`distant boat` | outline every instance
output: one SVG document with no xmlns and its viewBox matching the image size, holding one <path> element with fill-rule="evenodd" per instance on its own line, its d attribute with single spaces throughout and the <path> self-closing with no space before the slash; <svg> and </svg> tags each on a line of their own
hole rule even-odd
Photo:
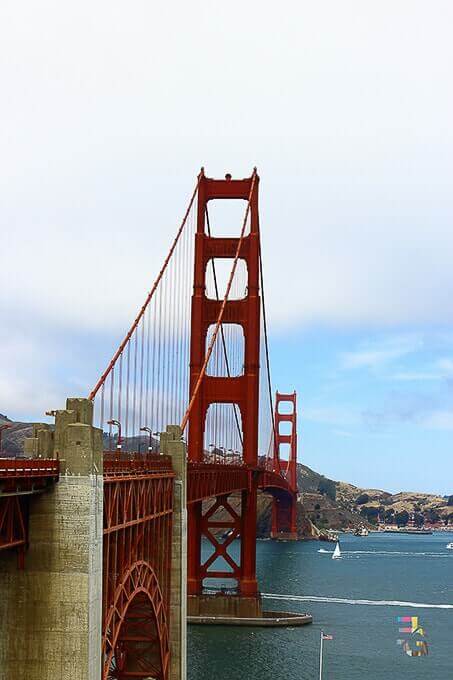
<svg viewBox="0 0 453 680">
<path fill-rule="evenodd" d="M 452 550 L 453 550 L 453 542 L 451 542 L 447 544 L 446 548 Z"/>
<path fill-rule="evenodd" d="M 365 537 L 369 535 L 369 531 L 368 530 L 365 526 L 362 525 L 358 527 L 355 532 L 354 532 L 356 536 Z"/>
<path fill-rule="evenodd" d="M 341 553 L 339 542 L 337 542 L 336 545 L 335 549 L 332 555 L 332 559 L 341 559 L 342 556 Z"/>
</svg>

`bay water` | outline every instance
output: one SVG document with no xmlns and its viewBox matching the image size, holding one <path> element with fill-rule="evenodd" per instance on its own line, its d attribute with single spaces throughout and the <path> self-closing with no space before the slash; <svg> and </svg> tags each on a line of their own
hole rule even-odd
<svg viewBox="0 0 453 680">
<path fill-rule="evenodd" d="M 422 536 L 373 533 L 365 538 L 341 535 L 342 560 L 331 560 L 334 545 L 317 542 L 293 542 L 257 541 L 257 570 L 261 592 L 271 596 L 264 599 L 266 610 L 311 612 L 314 624 L 298 628 L 250 628 L 218 626 L 189 626 L 188 649 L 188 680 L 318 680 L 320 631 L 332 635 L 334 640 L 324 642 L 324 665 L 323 680 L 453 680 L 453 551 L 446 549 L 446 544 L 453 540 L 453 533 L 438 533 Z M 397 641 L 411 636 L 400 632 L 397 617 L 417 616 L 426 636 L 415 639 L 427 641 L 428 656 L 409 657 Z M 203 550 L 207 555 L 208 547 L 205 543 Z M 231 553 L 240 548 L 236 543 Z M 275 599 L 281 595 L 288 599 Z"/>
</svg>

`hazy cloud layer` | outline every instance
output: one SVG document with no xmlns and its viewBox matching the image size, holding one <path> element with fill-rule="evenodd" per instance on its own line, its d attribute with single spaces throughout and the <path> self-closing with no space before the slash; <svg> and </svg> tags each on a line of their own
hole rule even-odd
<svg viewBox="0 0 453 680">
<path fill-rule="evenodd" d="M 177 226 L 200 165 L 205 164 L 208 174 L 222 175 L 227 169 L 242 177 L 257 163 L 262 177 L 261 211 L 269 309 L 274 325 L 320 324 L 391 325 L 452 321 L 452 312 L 453 192 L 452 90 L 451 86 L 453 4 L 445 2 L 322 3 L 286 2 L 280 8 L 258 2 L 217 4 L 171 2 L 159 5 L 138 1 L 128 6 L 112 3 L 6 2 L 0 7 L 0 43 L 2 96 L 0 221 L 6 236 L 2 250 L 2 306 L 70 327 L 124 328 L 149 288 Z"/>
</svg>

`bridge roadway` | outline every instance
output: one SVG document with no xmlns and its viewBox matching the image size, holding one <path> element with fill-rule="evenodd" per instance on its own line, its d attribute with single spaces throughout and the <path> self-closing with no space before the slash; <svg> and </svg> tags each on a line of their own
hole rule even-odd
<svg viewBox="0 0 453 680">
<path fill-rule="evenodd" d="M 265 492 L 274 493 L 285 493 L 292 494 L 290 486 L 284 477 L 270 468 L 269 461 L 266 465 L 254 467 L 236 461 L 232 462 L 187 462 L 187 504 L 248 490 L 256 483 L 257 488 Z M 170 472 L 172 468 L 171 460 L 168 456 L 152 454 L 128 453 L 117 454 L 109 452 L 104 452 L 104 477 L 113 475 L 130 474 L 132 465 L 135 475 L 140 471 L 144 474 L 158 474 L 163 471 Z"/>
<path fill-rule="evenodd" d="M 28 541 L 27 532 L 27 511 L 25 503 L 27 496 L 43 492 L 59 480 L 60 460 L 36 458 L 19 458 L 11 456 L 0 459 L 0 550 L 17 549 L 20 556 L 20 565 L 23 566 L 23 554 Z M 248 490 L 254 482 L 261 491 L 273 493 L 291 493 L 288 483 L 284 477 L 265 466 L 253 467 L 237 462 L 232 463 L 214 462 L 187 462 L 187 504 Z M 170 457 L 150 454 L 114 454 L 104 451 L 104 479 L 110 480 L 114 477 L 121 477 L 159 475 L 164 472 L 169 473 L 173 470 Z"/>
<path fill-rule="evenodd" d="M 27 497 L 45 491 L 59 479 L 59 460 L 51 459 L 0 458 L 0 551 L 10 549 L 17 550 L 19 567 L 23 569 L 25 552 L 28 541 L 27 519 L 28 519 Z"/>
</svg>

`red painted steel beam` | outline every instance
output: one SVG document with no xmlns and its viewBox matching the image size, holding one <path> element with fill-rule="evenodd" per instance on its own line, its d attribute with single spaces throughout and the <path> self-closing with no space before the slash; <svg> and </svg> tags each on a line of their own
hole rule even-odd
<svg viewBox="0 0 453 680">
<path fill-rule="evenodd" d="M 174 474 L 169 457 L 146 454 L 139 456 L 128 454 L 104 454 L 104 532 L 103 555 L 103 680 L 132 677 L 168 680 L 170 661 L 169 628 L 171 556 Z"/>
<path fill-rule="evenodd" d="M 28 545 L 28 527 L 29 501 L 26 495 L 42 490 L 57 482 L 59 478 L 60 465 L 58 460 L 50 459 L 0 458 L 0 550 L 17 550 L 19 568 L 24 568 L 25 551 Z"/>
</svg>

